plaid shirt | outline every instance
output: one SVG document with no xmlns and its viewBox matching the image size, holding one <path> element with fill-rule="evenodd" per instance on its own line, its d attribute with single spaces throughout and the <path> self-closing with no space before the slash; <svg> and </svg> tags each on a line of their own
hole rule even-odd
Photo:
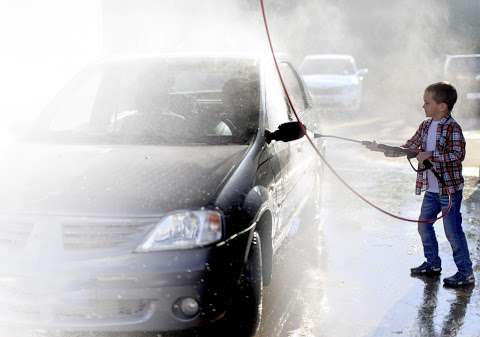
<svg viewBox="0 0 480 337">
<path fill-rule="evenodd" d="M 446 186 L 441 186 L 439 181 L 440 194 L 447 194 L 447 190 L 451 193 L 463 189 L 464 179 L 462 175 L 462 162 L 465 157 L 465 147 L 466 143 L 460 125 L 450 116 L 440 119 L 436 132 L 436 146 L 431 159 L 435 169 L 445 180 Z M 413 150 L 425 151 L 428 134 L 428 130 L 431 124 L 432 119 L 427 119 L 422 122 L 413 137 L 401 146 Z M 428 190 L 427 171 L 417 173 L 415 194 L 419 195 L 423 191 Z"/>
</svg>

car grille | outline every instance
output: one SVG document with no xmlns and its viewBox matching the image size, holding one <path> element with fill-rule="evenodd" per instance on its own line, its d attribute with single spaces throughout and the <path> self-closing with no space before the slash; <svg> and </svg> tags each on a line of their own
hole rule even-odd
<svg viewBox="0 0 480 337">
<path fill-rule="evenodd" d="M 102 296 L 97 290 L 87 288 L 83 289 L 70 290 L 49 285 L 45 279 L 28 276 L 17 276 L 7 277 L 3 276 L 0 280 L 0 321 L 38 322 L 46 319 L 50 320 L 54 319 L 63 322 L 73 322 L 110 320 L 135 320 L 147 314 L 151 307 L 151 300 L 139 298 L 124 298 L 114 294 L 109 297 Z"/>
<path fill-rule="evenodd" d="M 65 250 L 101 249 L 106 249 L 113 248 L 127 244 L 137 237 L 142 237 L 155 223 L 150 220 L 141 222 L 137 221 L 106 221 L 86 221 L 66 222 L 62 223 L 63 246 Z"/>
<path fill-rule="evenodd" d="M 21 217 L 23 218 L 11 217 L 0 217 L 0 249 L 7 251 L 23 250 L 26 246 L 34 230 L 35 224 L 40 221 L 43 224 L 51 222 L 52 226 L 60 221 L 63 240 L 63 249 L 68 250 L 97 249 L 104 249 L 113 248 L 124 245 L 138 237 L 144 236 L 155 224 L 157 220 L 147 219 L 122 220 L 114 219 L 99 219 L 84 218 L 81 220 L 64 221 L 56 219 L 49 220 Z"/>
<path fill-rule="evenodd" d="M 6 249 L 22 249 L 24 248 L 31 233 L 33 229 L 33 222 L 23 221 L 14 220 L 6 218 L 7 219 L 0 219 L 0 247 Z"/>
</svg>

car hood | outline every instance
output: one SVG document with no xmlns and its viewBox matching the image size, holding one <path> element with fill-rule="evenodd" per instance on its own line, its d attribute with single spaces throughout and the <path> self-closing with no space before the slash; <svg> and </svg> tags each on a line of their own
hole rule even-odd
<svg viewBox="0 0 480 337">
<path fill-rule="evenodd" d="M 305 81 L 309 86 L 319 88 L 330 88 L 357 85 L 359 84 L 359 78 L 355 75 L 304 75 L 303 77 Z"/>
<path fill-rule="evenodd" d="M 243 157 L 249 147 L 245 145 L 197 146 L 90 146 L 24 145 L 4 151 L 0 168 L 0 181 L 2 188 L 0 195 L 0 212 L 9 212 L 61 214 L 78 214 L 120 216 L 154 216 L 171 210 L 201 207 L 212 203 L 219 188 L 224 180 Z"/>
</svg>

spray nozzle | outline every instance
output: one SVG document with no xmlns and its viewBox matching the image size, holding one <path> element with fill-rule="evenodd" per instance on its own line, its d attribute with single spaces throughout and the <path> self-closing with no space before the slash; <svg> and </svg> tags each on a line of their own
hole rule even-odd
<svg viewBox="0 0 480 337">
<path fill-rule="evenodd" d="M 375 141 L 361 141 L 361 144 L 368 148 L 369 150 L 374 151 L 378 151 L 383 152 L 378 146 L 382 144 L 375 143 L 377 142 Z"/>
</svg>

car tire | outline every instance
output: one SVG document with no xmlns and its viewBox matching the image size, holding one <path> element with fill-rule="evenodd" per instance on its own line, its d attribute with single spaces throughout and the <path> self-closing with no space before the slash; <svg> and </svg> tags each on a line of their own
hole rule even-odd
<svg viewBox="0 0 480 337">
<path fill-rule="evenodd" d="M 238 287 L 235 293 L 230 307 L 222 321 L 217 323 L 212 329 L 208 331 L 208 336 L 223 337 L 227 336 L 236 337 L 246 337 L 255 336 L 260 326 L 262 310 L 263 290 L 262 261 L 261 241 L 260 236 L 256 231 L 254 233 L 246 264 L 238 282 Z"/>
</svg>

